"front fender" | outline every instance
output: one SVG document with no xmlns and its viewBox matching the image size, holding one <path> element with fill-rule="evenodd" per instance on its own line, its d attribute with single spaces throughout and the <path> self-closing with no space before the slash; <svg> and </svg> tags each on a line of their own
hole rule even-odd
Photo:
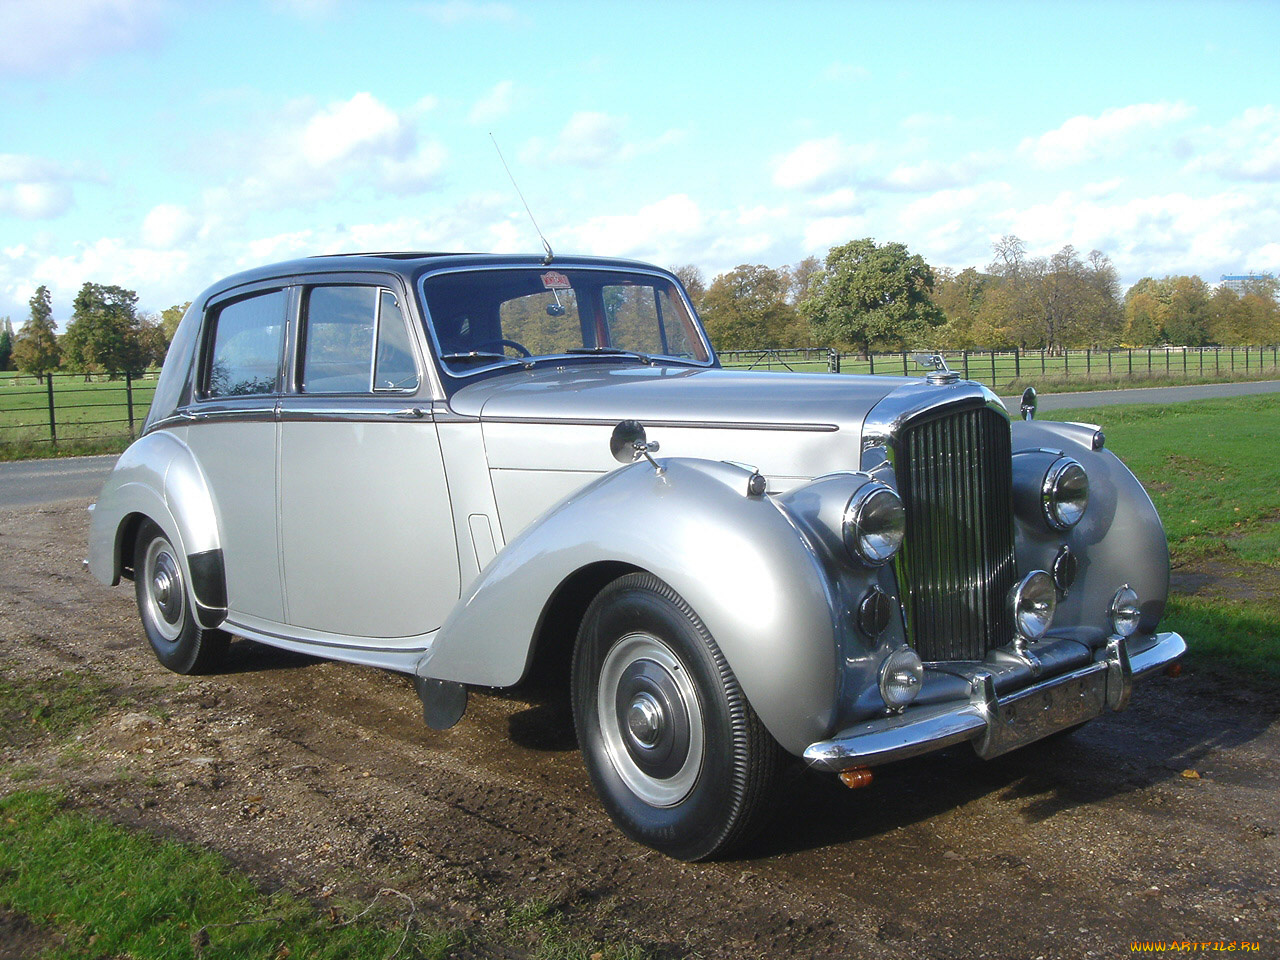
<svg viewBox="0 0 1280 960">
<path fill-rule="evenodd" d="M 170 432 L 158 431 L 140 438 L 122 454 L 99 495 L 92 514 L 89 539 L 89 572 L 103 584 L 118 584 L 133 518 L 145 517 L 158 524 L 173 541 L 187 566 L 186 576 L 193 589 L 196 614 L 203 627 L 215 627 L 226 615 L 226 598 L 220 538 L 213 501 L 206 480 L 189 448 Z"/>
<path fill-rule="evenodd" d="M 771 734 L 787 749 L 797 753 L 831 728 L 836 704 L 838 652 L 832 601 L 821 566 L 802 535 L 770 496 L 747 496 L 748 471 L 725 463 L 671 458 L 660 475 L 644 461 L 606 474 L 557 505 L 501 551 L 449 616 L 416 669 L 420 676 L 491 686 L 508 686 L 520 681 L 530 661 L 534 635 L 545 605 L 565 580 L 588 565 L 605 561 L 626 564 L 658 575 L 689 603 L 715 638 L 751 704 Z"/>
<path fill-rule="evenodd" d="M 1100 630 L 1103 637 L 1111 632 L 1108 607 L 1117 589 L 1127 583 L 1137 592 L 1141 607 L 1140 632 L 1153 633 L 1164 612 L 1170 581 L 1169 553 L 1165 531 L 1150 497 L 1133 473 L 1108 449 L 1093 449 L 1097 426 L 1049 421 L 1014 421 L 1013 426 L 1013 452 L 1041 449 L 1057 450 L 1079 461 L 1089 475 L 1089 503 L 1081 521 L 1066 534 L 1050 531 L 1044 523 L 1018 521 L 1017 528 L 1018 570 L 1048 569 L 1061 542 L 1067 543 L 1079 562 L 1076 582 L 1057 607 L 1055 622 Z"/>
</svg>

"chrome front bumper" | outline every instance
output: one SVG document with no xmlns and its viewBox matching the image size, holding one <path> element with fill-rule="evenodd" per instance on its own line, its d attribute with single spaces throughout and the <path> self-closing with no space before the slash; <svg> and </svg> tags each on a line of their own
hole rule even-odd
<svg viewBox="0 0 1280 960">
<path fill-rule="evenodd" d="M 1108 710 L 1121 710 L 1128 704 L 1133 681 L 1157 671 L 1180 659 L 1187 647 L 1178 633 L 1160 633 L 1132 654 L 1127 639 L 1113 636 L 1099 660 L 998 698 L 992 676 L 983 672 L 973 678 L 969 700 L 910 708 L 904 713 L 862 722 L 846 729 L 833 738 L 810 745 L 804 752 L 805 761 L 813 768 L 831 773 L 906 759 L 969 740 L 980 757 L 988 759 L 1093 718 Z"/>
</svg>

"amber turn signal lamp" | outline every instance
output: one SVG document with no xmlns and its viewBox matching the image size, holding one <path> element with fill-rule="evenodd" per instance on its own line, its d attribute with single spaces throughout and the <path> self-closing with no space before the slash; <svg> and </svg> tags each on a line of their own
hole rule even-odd
<svg viewBox="0 0 1280 960">
<path fill-rule="evenodd" d="M 873 779 L 871 769 L 863 767 L 861 768 L 851 768 L 840 772 L 838 776 L 845 786 L 851 789 L 855 789 L 869 785 Z"/>
<path fill-rule="evenodd" d="M 1181 661 L 1176 661 L 1168 665 L 1165 671 L 1166 675 L 1172 678 L 1175 678 L 1180 676 L 1182 672 L 1182 665 Z"/>
</svg>

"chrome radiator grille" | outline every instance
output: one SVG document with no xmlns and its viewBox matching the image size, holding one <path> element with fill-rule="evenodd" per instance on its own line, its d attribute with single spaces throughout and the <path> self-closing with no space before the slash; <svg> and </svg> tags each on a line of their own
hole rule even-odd
<svg viewBox="0 0 1280 960">
<path fill-rule="evenodd" d="M 924 661 L 981 659 L 989 649 L 1009 643 L 1014 634 L 1007 596 L 1015 580 L 1010 428 L 1007 419 L 987 408 L 958 411 L 908 423 L 898 439 L 896 473 L 907 516 L 906 537 L 900 556 L 899 569 L 910 641 Z"/>
</svg>

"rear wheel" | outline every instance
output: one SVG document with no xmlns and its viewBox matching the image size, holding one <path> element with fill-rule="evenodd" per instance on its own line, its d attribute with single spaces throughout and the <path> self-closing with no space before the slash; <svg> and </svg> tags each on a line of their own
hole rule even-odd
<svg viewBox="0 0 1280 960">
<path fill-rule="evenodd" d="M 682 860 L 700 860 L 720 855 L 752 836 L 767 816 L 783 753 L 751 708 L 716 643 L 698 617 L 669 585 L 649 574 L 631 574 L 611 583 L 592 601 L 580 629 L 573 663 L 573 703 L 576 729 L 592 783 L 613 820 L 631 838 Z"/>
<path fill-rule="evenodd" d="M 144 630 L 158 660 L 169 669 L 180 674 L 197 674 L 209 672 L 223 661 L 230 637 L 222 631 L 201 628 L 194 616 L 180 556 L 162 530 L 153 522 L 145 521 L 139 529 L 135 545 L 134 579 L 137 602 Z"/>
</svg>

